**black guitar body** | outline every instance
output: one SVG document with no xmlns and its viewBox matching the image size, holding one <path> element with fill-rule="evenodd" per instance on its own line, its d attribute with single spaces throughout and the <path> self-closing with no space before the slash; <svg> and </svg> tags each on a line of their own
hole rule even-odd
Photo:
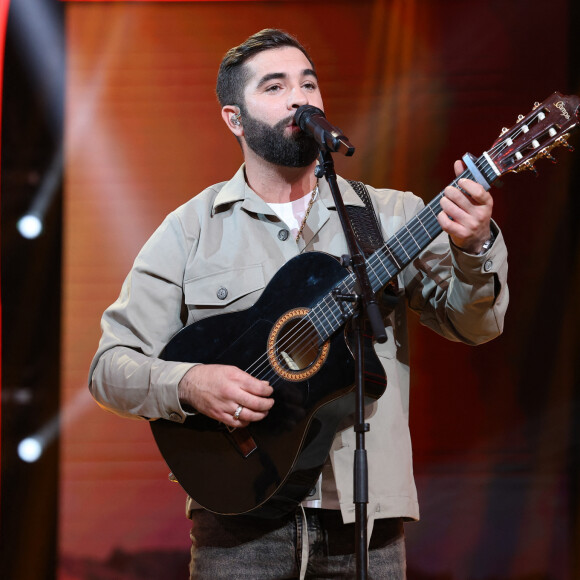
<svg viewBox="0 0 580 580">
<path fill-rule="evenodd" d="M 288 262 L 272 279 L 255 305 L 247 310 L 207 318 L 184 328 L 168 344 L 162 356 L 165 360 L 233 365 L 268 380 L 274 389 L 275 404 L 264 420 L 230 432 L 223 424 L 200 414 L 189 417 L 183 424 L 160 419 L 152 422 L 151 427 L 157 444 L 170 469 L 186 492 L 203 507 L 216 513 L 233 515 L 251 512 L 262 517 L 276 517 L 289 512 L 302 501 L 315 484 L 328 454 L 338 426 L 354 409 L 355 364 L 344 326 L 334 333 L 319 350 L 326 348 L 323 360 L 314 361 L 302 369 L 308 377 L 301 381 L 294 376 L 287 380 L 271 364 L 266 354 L 273 329 L 287 313 L 296 309 L 311 309 L 345 277 L 345 270 L 333 257 L 323 253 L 313 252 L 301 255 Z M 386 385 L 386 376 L 368 336 L 365 340 L 365 394 L 369 403 L 383 395 Z M 256 372 L 251 371 L 256 360 L 262 361 Z"/>
<path fill-rule="evenodd" d="M 345 328 L 349 315 L 343 316 L 331 293 L 340 284 L 342 288 L 354 288 L 354 280 L 346 281 L 345 271 L 333 257 L 320 253 L 306 253 L 291 260 L 275 275 L 256 304 L 248 310 L 206 319 L 185 328 L 172 339 L 163 355 L 166 360 L 231 364 L 269 381 L 274 388 L 275 404 L 266 419 L 230 433 L 224 426 L 201 415 L 192 416 L 183 425 L 161 419 L 150 423 L 157 443 L 170 468 L 186 491 L 205 508 L 221 514 L 253 513 L 271 518 L 288 512 L 305 497 L 315 483 L 328 454 L 336 429 L 353 410 L 354 363 Z M 467 153 L 462 159 L 468 168 L 451 183 L 455 187 L 461 178 L 476 180 L 487 189 L 495 179 L 505 173 L 533 169 L 533 163 L 558 146 L 566 145 L 569 134 L 580 122 L 580 100 L 578 96 L 566 96 L 556 92 L 543 102 L 538 104 L 511 129 L 504 129 L 491 148 L 477 159 Z M 437 218 L 443 191 L 366 260 L 371 285 L 377 293 L 442 232 Z M 387 386 L 384 372 L 368 336 L 364 344 L 366 397 L 371 401 L 381 396 Z M 319 325 L 327 315 L 335 320 L 320 335 L 330 338 L 316 341 Z M 312 329 L 302 338 L 303 325 Z M 329 311 L 319 306 L 331 304 Z"/>
</svg>

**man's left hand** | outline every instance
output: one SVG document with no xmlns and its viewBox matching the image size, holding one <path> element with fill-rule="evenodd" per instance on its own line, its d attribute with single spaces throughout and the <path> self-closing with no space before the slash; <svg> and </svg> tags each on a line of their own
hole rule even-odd
<svg viewBox="0 0 580 580">
<path fill-rule="evenodd" d="M 456 187 L 449 186 L 445 188 L 440 204 L 443 211 L 437 215 L 438 221 L 444 231 L 448 233 L 453 243 L 466 253 L 477 254 L 481 252 L 483 245 L 490 237 L 490 223 L 493 205 L 493 197 L 480 184 L 468 179 L 460 179 Z M 461 161 L 456 161 L 454 165 L 455 175 L 459 176 L 466 168 Z"/>
</svg>

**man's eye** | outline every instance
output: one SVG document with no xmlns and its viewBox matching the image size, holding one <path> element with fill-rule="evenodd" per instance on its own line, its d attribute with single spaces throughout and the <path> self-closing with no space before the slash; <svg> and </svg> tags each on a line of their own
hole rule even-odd
<svg viewBox="0 0 580 580">
<path fill-rule="evenodd" d="M 280 88 L 280 86 L 278 85 L 274 85 L 269 87 L 266 89 L 266 92 L 277 92 Z"/>
<path fill-rule="evenodd" d="M 315 83 L 309 82 L 303 85 L 304 88 L 308 90 L 315 90 L 316 88 L 316 87 Z"/>
</svg>

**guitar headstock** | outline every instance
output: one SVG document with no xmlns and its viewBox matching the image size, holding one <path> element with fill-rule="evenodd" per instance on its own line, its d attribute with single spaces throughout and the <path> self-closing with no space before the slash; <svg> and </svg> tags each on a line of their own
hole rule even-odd
<svg viewBox="0 0 580 580">
<path fill-rule="evenodd" d="M 550 151 L 556 147 L 565 146 L 570 150 L 574 150 L 568 143 L 570 132 L 575 129 L 580 122 L 580 99 L 577 95 L 567 96 L 555 92 L 542 103 L 535 103 L 533 110 L 525 116 L 520 115 L 516 124 L 510 129 L 504 128 L 500 136 L 487 152 L 494 163 L 500 174 L 530 170 L 535 171 L 533 163 L 540 158 L 546 158 L 555 161 Z"/>
</svg>

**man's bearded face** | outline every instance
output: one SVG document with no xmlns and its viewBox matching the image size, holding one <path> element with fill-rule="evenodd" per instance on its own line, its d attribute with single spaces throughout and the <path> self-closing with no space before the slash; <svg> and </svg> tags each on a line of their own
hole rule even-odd
<svg viewBox="0 0 580 580">
<path fill-rule="evenodd" d="M 241 112 L 245 139 L 248 146 L 258 155 L 268 162 L 285 167 L 307 167 L 318 157 L 319 148 L 315 140 L 303 131 L 294 131 L 290 134 L 286 134 L 286 128 L 292 121 L 293 115 L 282 120 L 272 126 L 251 116 L 244 108 Z"/>
</svg>

